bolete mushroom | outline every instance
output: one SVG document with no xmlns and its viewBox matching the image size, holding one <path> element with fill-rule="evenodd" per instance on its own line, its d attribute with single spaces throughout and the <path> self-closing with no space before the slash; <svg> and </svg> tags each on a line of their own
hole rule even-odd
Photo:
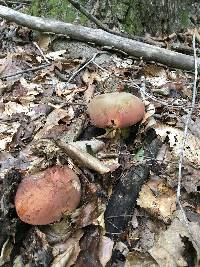
<svg viewBox="0 0 200 267">
<path fill-rule="evenodd" d="M 16 193 L 15 200 L 15 205 L 17 213 L 21 220 L 29 224 L 36 225 L 43 225 L 51 223 L 60 220 L 64 212 L 72 212 L 78 205 L 80 201 L 81 195 L 81 188 L 80 181 L 77 175 L 70 169 L 66 166 L 55 166 L 47 168 L 47 169 L 36 174 L 25 177 L 19 185 Z"/>
<path fill-rule="evenodd" d="M 91 123 L 97 127 L 102 128 L 109 127 L 120 128 L 124 128 L 133 125 L 142 120 L 144 116 L 145 112 L 145 107 L 143 102 L 137 97 L 129 93 L 123 92 L 116 92 L 104 94 L 94 97 L 88 105 L 88 111 L 91 121 Z"/>
</svg>

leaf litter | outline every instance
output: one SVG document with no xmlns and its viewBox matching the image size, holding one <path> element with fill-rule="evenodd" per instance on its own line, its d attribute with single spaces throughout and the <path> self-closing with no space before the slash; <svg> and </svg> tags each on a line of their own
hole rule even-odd
<svg viewBox="0 0 200 267">
<path fill-rule="evenodd" d="M 63 266 L 79 266 L 83 267 L 114 266 L 195 266 L 200 253 L 199 220 L 200 163 L 199 128 L 199 98 L 196 104 L 189 131 L 184 157 L 182 188 L 182 200 L 192 234 L 192 239 L 176 205 L 176 194 L 179 156 L 183 137 L 185 118 L 190 107 L 193 75 L 184 71 L 168 69 L 164 66 L 118 55 L 111 52 L 97 55 L 93 62 L 83 55 L 83 43 L 64 41 L 58 37 L 52 37 L 47 34 L 40 34 L 36 46 L 29 37 L 30 30 L 18 27 L 11 38 L 3 40 L 1 51 L 8 55 L 0 59 L 0 179 L 0 266 L 46 266 L 58 267 Z M 55 164 L 66 164 L 73 168 L 80 177 L 82 186 L 82 198 L 80 206 L 71 214 L 64 214 L 61 221 L 41 227 L 24 224 L 17 216 L 14 207 L 14 198 L 17 185 L 25 174 L 37 172 Z M 115 91 L 125 91 L 144 98 L 146 106 L 146 115 L 140 125 L 133 126 L 119 133 L 96 128 L 89 123 L 86 105 L 94 95 Z M 122 233 L 114 224 L 115 231 L 109 232 L 107 226 L 111 219 L 105 212 L 120 180 L 126 181 L 130 168 L 150 165 L 147 178 L 136 194 L 136 200 L 129 213 L 119 214 L 117 219 L 129 221 Z M 152 138 L 156 138 L 163 142 L 156 159 L 146 154 L 145 145 Z M 103 52 L 96 48 L 84 45 L 85 55 L 92 56 L 96 53 Z M 69 147 L 76 147 L 73 151 L 65 150 L 56 145 L 57 141 L 63 142 Z M 5 24 L 5 28 L 1 28 L 1 34 L 6 33 L 6 27 L 15 29 L 17 26 L 13 24 Z M 22 36 L 26 36 L 26 43 L 22 44 L 17 42 Z M 145 79 L 145 90 L 141 89 L 141 84 Z M 98 171 L 97 164 L 102 168 L 107 171 Z M 71 49 L 77 46 L 77 54 Z M 67 44 L 71 50 L 67 51 Z"/>
</svg>

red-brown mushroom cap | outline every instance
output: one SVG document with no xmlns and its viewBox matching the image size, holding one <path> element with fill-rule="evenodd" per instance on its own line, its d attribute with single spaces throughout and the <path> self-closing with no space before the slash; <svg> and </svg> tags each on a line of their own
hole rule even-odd
<svg viewBox="0 0 200 267">
<path fill-rule="evenodd" d="M 88 111 L 92 124 L 100 128 L 110 127 L 119 128 L 124 128 L 133 125 L 138 122 L 141 121 L 144 116 L 145 112 L 145 107 L 143 102 L 137 97 L 129 93 L 123 92 L 116 92 L 114 93 L 110 93 L 104 94 L 94 97 L 88 105 Z"/>
<path fill-rule="evenodd" d="M 78 205 L 80 201 L 81 195 L 81 187 L 79 179 L 77 175 L 70 169 L 66 166 L 54 166 L 47 169 L 36 174 L 25 177 L 19 185 L 16 193 L 15 200 L 15 205 L 17 213 L 21 220 L 27 223 L 35 225 L 43 225 L 51 223 L 56 221 L 60 219 L 64 212 L 70 212 L 74 210 Z"/>
</svg>

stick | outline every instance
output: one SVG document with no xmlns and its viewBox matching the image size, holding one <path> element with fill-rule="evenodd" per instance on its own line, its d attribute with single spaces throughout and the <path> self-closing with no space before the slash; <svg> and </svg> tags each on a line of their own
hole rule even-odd
<svg viewBox="0 0 200 267">
<path fill-rule="evenodd" d="M 24 14 L 7 7 L 0 5 L 0 17 L 16 23 L 20 25 L 28 27 L 39 31 L 48 32 L 54 32 L 54 33 L 67 35 L 73 39 L 85 42 L 92 42 L 98 45 L 103 46 L 108 46 L 113 47 L 127 53 L 132 56 L 141 57 L 148 61 L 155 61 L 172 67 L 177 68 L 188 70 L 194 70 L 194 58 L 191 56 L 172 51 L 130 39 L 119 36 L 114 35 L 100 29 L 95 29 L 58 21 L 36 17 Z M 197 60 L 198 68 L 200 65 L 200 60 Z"/>
<path fill-rule="evenodd" d="M 16 72 L 17 73 L 10 74 L 0 77 L 0 79 L 4 79 L 8 78 L 22 74 L 32 71 L 36 71 L 49 66 L 52 64 L 50 63 L 46 64 L 44 64 L 37 67 L 35 67 L 24 70 Z"/>
<path fill-rule="evenodd" d="M 197 92 L 197 81 L 198 73 L 197 62 L 197 58 L 195 42 L 195 40 L 196 36 L 194 32 L 193 37 L 193 42 L 194 58 L 195 74 L 193 88 L 192 102 L 190 110 L 189 109 L 188 114 L 184 130 L 184 134 L 181 148 L 179 156 L 179 168 L 178 177 L 177 196 L 177 203 L 180 208 L 182 215 L 188 231 L 190 235 L 191 239 L 199 250 L 200 248 L 198 245 L 198 241 L 197 243 L 193 233 L 192 232 L 185 212 L 180 199 L 181 195 L 181 189 L 182 173 L 182 169 L 184 156 L 184 152 L 185 146 L 187 141 L 189 124 L 191 120 L 191 117 L 195 107 L 196 96 Z"/>
<path fill-rule="evenodd" d="M 195 33 L 193 36 L 193 48 L 194 52 L 195 70 L 195 75 L 194 80 L 193 91 L 192 102 L 190 110 L 189 110 L 185 126 L 183 139 L 180 153 L 179 158 L 179 168 L 178 181 L 177 196 L 177 200 L 181 199 L 180 198 L 180 194 L 182 175 L 182 168 L 184 155 L 184 151 L 187 139 L 188 133 L 189 124 L 191 120 L 191 117 L 195 107 L 196 96 L 197 92 L 197 79 L 198 75 L 197 60 L 196 50 L 195 43 Z"/>
<path fill-rule="evenodd" d="M 105 174 L 111 171 L 110 170 L 110 169 L 99 160 L 88 153 L 84 151 L 79 149 L 73 145 L 68 143 L 65 143 L 61 141 L 57 140 L 55 141 L 54 139 L 55 144 L 65 152 L 68 156 L 77 162 L 81 165 L 88 168 L 88 169 L 92 169 L 101 174 Z"/>
<path fill-rule="evenodd" d="M 67 1 L 71 3 L 71 5 L 72 5 L 79 11 L 83 14 L 90 20 L 96 24 L 101 29 L 107 32 L 120 36 L 127 38 L 135 39 L 137 38 L 134 38 L 125 33 L 119 32 L 114 31 L 110 29 L 99 20 L 95 17 L 82 6 L 78 1 L 73 0 L 69 0 Z"/>
<path fill-rule="evenodd" d="M 95 17 L 82 6 L 78 1 L 72 0 L 68 0 L 69 3 L 74 7 L 88 18 L 98 26 L 102 29 L 108 32 L 112 31 L 99 20 Z"/>
<path fill-rule="evenodd" d="M 76 75 L 80 72 L 87 66 L 92 62 L 93 62 L 96 57 L 99 53 L 102 53 L 100 52 L 96 53 L 95 53 L 90 60 L 85 63 L 82 67 L 78 68 L 68 80 L 68 84 L 69 83 L 74 79 Z"/>
</svg>

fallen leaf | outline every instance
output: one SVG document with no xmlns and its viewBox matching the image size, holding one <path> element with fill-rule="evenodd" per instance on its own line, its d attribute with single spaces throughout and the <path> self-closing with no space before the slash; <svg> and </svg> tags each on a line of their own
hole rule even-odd
<svg viewBox="0 0 200 267">
<path fill-rule="evenodd" d="M 156 243 L 149 251 L 150 255 L 156 260 L 160 267 L 179 267 L 188 266 L 188 264 L 185 257 L 184 258 L 185 252 L 184 254 L 186 248 L 183 239 L 185 237 L 191 241 L 193 246 L 199 256 L 200 240 L 200 227 L 198 223 L 188 222 L 192 235 L 193 239 L 191 240 L 187 227 L 183 219 L 181 211 L 178 211 L 174 219 L 171 224 L 166 231 L 161 233 Z M 195 259 L 193 258 L 194 266 L 195 264 Z"/>
<path fill-rule="evenodd" d="M 53 60 L 59 60 L 63 58 L 62 55 L 66 53 L 66 50 L 58 50 L 60 51 L 51 52 L 45 55 L 46 57 L 47 58 Z"/>
<path fill-rule="evenodd" d="M 177 159 L 178 159 L 182 148 L 182 145 L 184 136 L 184 132 L 181 130 L 165 125 L 160 124 L 154 127 L 157 134 L 161 137 L 163 141 L 168 137 L 170 147 L 172 148 L 172 152 Z M 185 146 L 184 154 L 184 158 L 188 164 L 190 164 L 197 168 L 200 168 L 200 139 L 191 134 L 188 134 Z"/>
<path fill-rule="evenodd" d="M 57 108 L 52 111 L 47 117 L 46 122 L 43 128 L 35 135 L 34 139 L 37 140 L 48 136 L 52 136 L 52 131 L 50 130 L 54 128 L 54 132 L 60 133 L 67 130 L 67 122 L 68 122 L 73 118 L 74 114 L 73 107 L 71 106 L 66 110 L 61 108 Z M 59 124 L 61 122 L 64 124 Z M 55 128 L 56 126 L 56 130 Z"/>
<path fill-rule="evenodd" d="M 89 71 L 86 67 L 86 69 L 82 77 L 83 81 L 87 84 L 90 85 L 94 83 L 94 81 L 101 81 L 101 78 L 99 74 L 97 73 L 99 72 L 89 72 Z"/>
<path fill-rule="evenodd" d="M 154 259 L 148 254 L 147 253 L 143 253 L 135 251 L 133 252 L 129 252 L 126 258 L 125 266 L 123 267 L 158 267 L 158 265 Z"/>
<path fill-rule="evenodd" d="M 12 55 L 10 54 L 8 54 L 8 56 L 4 58 L 1 58 L 0 61 L 0 74 L 2 77 L 5 73 L 8 74 L 6 70 L 11 69 L 13 68 L 11 68 L 12 62 Z"/>
<path fill-rule="evenodd" d="M 83 237 L 81 240 L 80 244 L 81 252 L 80 252 L 76 262 L 74 266 L 79 267 L 102 267 L 102 266 L 99 259 L 98 250 L 100 239 L 100 231 L 98 227 L 94 227 L 88 228 Z"/>
<path fill-rule="evenodd" d="M 38 44 L 41 49 L 42 47 L 42 50 L 47 51 L 51 41 L 51 35 L 49 34 L 47 34 L 40 32 L 38 39 Z"/>
<path fill-rule="evenodd" d="M 14 135 L 18 130 L 20 126 L 20 123 L 18 122 L 15 122 L 11 123 L 1 123 L 0 126 L 0 151 L 6 149 L 7 144 L 11 143 Z"/>
<path fill-rule="evenodd" d="M 176 193 L 172 189 L 165 185 L 162 181 L 156 180 L 151 180 L 142 186 L 142 187 L 139 194 L 139 198 L 137 199 L 137 203 L 140 207 L 145 209 L 151 213 L 153 215 L 161 219 L 166 222 L 170 222 L 169 221 L 172 217 L 173 212 L 176 210 Z"/>
<path fill-rule="evenodd" d="M 99 244 L 99 259 L 102 265 L 102 267 L 105 267 L 106 265 L 109 261 L 111 259 L 113 247 L 114 245 L 114 241 L 113 241 L 109 238 L 105 236 L 102 236 Z"/>
<path fill-rule="evenodd" d="M 51 267 L 69 267 L 73 265 L 77 258 L 80 252 L 80 249 L 79 242 L 84 233 L 82 230 L 77 230 L 69 239 L 68 238 L 66 242 L 58 244 L 53 248 L 53 253 L 55 257 L 53 262 L 51 265 Z"/>
</svg>

